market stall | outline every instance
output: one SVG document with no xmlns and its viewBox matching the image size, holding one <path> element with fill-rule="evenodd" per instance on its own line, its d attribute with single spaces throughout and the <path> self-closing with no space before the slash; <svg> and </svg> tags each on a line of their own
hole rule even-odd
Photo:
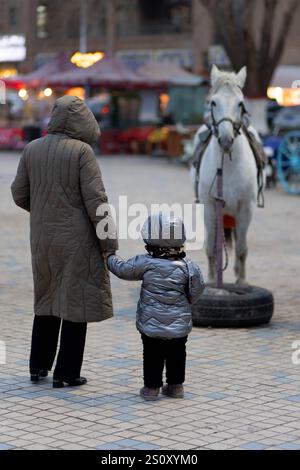
<svg viewBox="0 0 300 470">
<path fill-rule="evenodd" d="M 300 66 L 285 65 L 281 65 L 276 68 L 272 81 L 268 90 L 268 97 L 272 99 L 276 99 L 277 103 L 281 106 L 295 106 L 300 105 Z"/>
<path fill-rule="evenodd" d="M 24 144 L 24 134 L 21 120 L 22 112 L 22 101 L 18 95 L 19 91 L 24 85 L 22 81 L 18 79 L 9 79 L 1 78 L 1 95 L 0 118 L 0 149 L 8 149 L 17 150 L 23 148 Z"/>
<path fill-rule="evenodd" d="M 21 76 L 18 96 L 22 103 L 22 117 L 21 122 L 26 142 L 45 133 L 50 112 L 55 99 L 65 94 L 74 95 L 86 100 L 101 126 L 102 134 L 100 148 L 103 153 L 128 152 L 143 153 L 158 149 L 162 149 L 173 155 L 180 154 L 182 147 L 181 142 L 185 137 L 178 134 L 176 124 L 181 123 L 186 126 L 200 123 L 202 119 L 204 102 L 207 89 L 203 78 L 186 71 L 179 66 L 170 62 L 156 63 L 151 62 L 135 71 L 116 58 L 101 57 L 97 62 L 90 66 L 82 66 L 74 65 L 66 54 L 62 53 L 55 57 L 46 64 L 29 74 Z M 169 135 L 173 142 L 167 142 Z M 164 133 L 158 130 L 163 127 Z M 174 146 L 175 141 L 180 143 Z"/>
<path fill-rule="evenodd" d="M 53 74 L 47 81 L 47 86 L 59 93 L 69 93 L 86 99 L 88 104 L 101 124 L 102 134 L 100 145 L 102 153 L 129 152 L 145 152 L 147 136 L 153 129 L 153 124 L 159 120 L 159 93 L 167 87 L 167 81 L 145 76 L 132 70 L 117 58 L 105 58 L 88 68 L 78 68 L 61 73 Z"/>
<path fill-rule="evenodd" d="M 208 82 L 202 77 L 185 70 L 175 63 L 169 62 L 148 62 L 137 70 L 146 78 L 158 80 L 167 83 L 166 91 L 160 95 L 160 107 L 163 127 L 149 135 L 149 148 L 159 152 L 167 154 L 170 157 L 178 157 L 182 155 L 183 151 L 183 145 L 185 141 L 192 138 L 199 125 L 203 120 L 204 106 L 208 90 Z"/>
<path fill-rule="evenodd" d="M 48 77 L 56 73 L 78 68 L 72 64 L 67 54 L 63 53 L 59 53 L 51 60 L 31 73 L 24 75 L 20 75 L 2 80 L 6 88 L 6 99 L 0 111 L 0 147 L 7 149 L 18 149 L 23 148 L 26 143 L 41 136 L 45 131 L 47 124 L 47 120 L 54 101 L 53 91 L 45 85 Z"/>
</svg>

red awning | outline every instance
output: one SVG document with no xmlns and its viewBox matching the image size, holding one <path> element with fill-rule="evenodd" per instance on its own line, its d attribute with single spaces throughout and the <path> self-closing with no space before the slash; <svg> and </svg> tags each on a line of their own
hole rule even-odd
<svg viewBox="0 0 300 470">
<path fill-rule="evenodd" d="M 162 87 L 166 86 L 166 82 L 155 78 L 147 77 L 139 73 L 132 70 L 119 60 L 115 58 L 104 58 L 92 66 L 85 69 L 76 67 L 75 69 L 62 73 L 58 73 L 49 77 L 46 83 L 50 86 L 57 86 L 66 87 L 91 85 L 92 86 L 101 86 L 109 88 L 143 88 L 147 87 L 152 88 Z"/>
<path fill-rule="evenodd" d="M 45 85 L 50 77 L 55 74 L 78 69 L 77 67 L 71 63 L 69 56 L 65 53 L 61 52 L 56 57 L 37 69 L 30 73 L 25 75 L 20 75 L 20 79 L 30 88 L 37 88 Z"/>
<path fill-rule="evenodd" d="M 16 77 L 14 78 L 6 78 L 8 79 L 2 78 L 1 81 L 5 83 L 5 85 L 7 88 L 16 89 L 18 90 L 24 87 L 24 82 L 18 78 Z"/>
<path fill-rule="evenodd" d="M 149 79 L 166 82 L 168 83 L 168 86 L 196 86 L 201 85 L 204 81 L 203 77 L 200 76 L 187 71 L 175 63 L 165 61 L 167 62 L 149 62 L 144 65 L 138 69 L 138 73 L 142 75 L 147 79 Z"/>
</svg>

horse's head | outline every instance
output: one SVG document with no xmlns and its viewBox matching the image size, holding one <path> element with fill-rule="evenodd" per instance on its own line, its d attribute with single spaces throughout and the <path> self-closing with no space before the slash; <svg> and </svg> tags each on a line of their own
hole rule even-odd
<svg viewBox="0 0 300 470">
<path fill-rule="evenodd" d="M 235 138 L 239 133 L 242 123 L 243 115 L 245 112 L 244 98 L 242 90 L 245 84 L 247 73 L 246 67 L 244 67 L 236 74 L 232 72 L 225 72 L 221 71 L 214 65 L 211 72 L 211 83 L 212 87 L 210 97 L 211 118 L 215 134 L 223 151 L 227 153 L 230 152 Z"/>
</svg>

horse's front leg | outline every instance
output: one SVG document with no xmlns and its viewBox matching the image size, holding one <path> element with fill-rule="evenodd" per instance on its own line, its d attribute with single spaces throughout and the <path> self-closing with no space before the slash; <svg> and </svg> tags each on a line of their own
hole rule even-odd
<svg viewBox="0 0 300 470">
<path fill-rule="evenodd" d="M 247 234 L 248 230 L 252 217 L 252 206 L 242 206 L 237 215 L 236 220 L 235 239 L 236 237 L 235 252 L 236 257 L 235 262 L 235 266 L 236 284 L 246 284 L 246 270 L 247 246 Z"/>
<path fill-rule="evenodd" d="M 206 240 L 205 246 L 206 248 L 206 252 L 208 260 L 208 274 L 209 282 L 215 283 L 216 279 L 216 264 L 215 266 L 216 260 L 215 256 L 216 232 L 216 214 L 215 207 L 211 204 L 205 204 L 205 208 L 204 212 L 205 216 Z"/>
</svg>

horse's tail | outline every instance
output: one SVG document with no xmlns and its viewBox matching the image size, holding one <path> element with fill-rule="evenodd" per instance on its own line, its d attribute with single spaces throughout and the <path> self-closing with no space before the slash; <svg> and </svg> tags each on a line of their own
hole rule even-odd
<svg viewBox="0 0 300 470">
<path fill-rule="evenodd" d="M 233 235 L 234 229 L 232 228 L 224 228 L 224 234 L 226 246 L 228 249 L 232 249 L 233 247 Z"/>
</svg>

